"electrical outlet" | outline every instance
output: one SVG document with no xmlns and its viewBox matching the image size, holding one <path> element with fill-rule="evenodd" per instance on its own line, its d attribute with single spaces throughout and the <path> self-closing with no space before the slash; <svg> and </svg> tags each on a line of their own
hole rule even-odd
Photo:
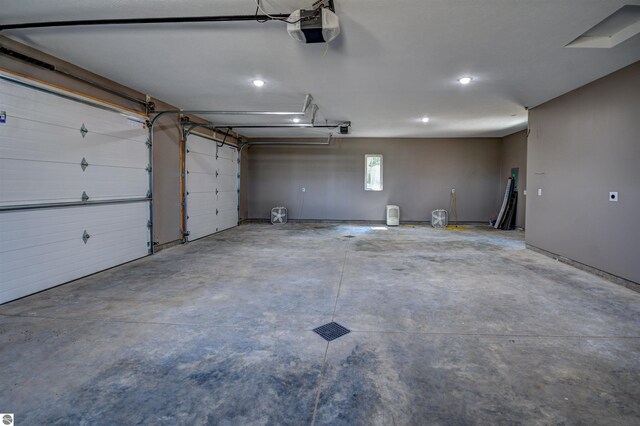
<svg viewBox="0 0 640 426">
<path fill-rule="evenodd" d="M 540 188 L 539 187 L 537 195 L 540 196 L 542 195 L 542 189 Z"/>
<path fill-rule="evenodd" d="M 610 192 L 609 195 L 609 201 L 613 202 L 617 202 L 618 200 L 618 192 Z"/>
<path fill-rule="evenodd" d="M 456 193 L 456 189 L 454 187 L 452 190 L 451 188 L 451 193 L 454 194 Z"/>
<path fill-rule="evenodd" d="M 305 187 L 301 187 L 303 188 L 301 189 L 303 193 L 306 192 L 306 188 Z"/>
<path fill-rule="evenodd" d="M 523 195 L 526 196 L 527 194 L 527 190 L 523 190 Z"/>
</svg>

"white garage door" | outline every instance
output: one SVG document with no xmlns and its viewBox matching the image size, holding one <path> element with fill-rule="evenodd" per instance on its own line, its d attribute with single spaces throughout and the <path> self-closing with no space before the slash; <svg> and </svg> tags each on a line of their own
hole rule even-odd
<svg viewBox="0 0 640 426">
<path fill-rule="evenodd" d="M 186 167 L 187 173 L 186 181 L 187 203 L 187 222 L 188 240 L 191 241 L 232 227 L 237 226 L 238 204 L 238 189 L 237 185 L 238 163 L 237 149 L 226 145 L 220 146 L 214 141 L 192 134 L 187 139 Z"/>
<path fill-rule="evenodd" d="M 8 301 L 76 279 L 148 255 L 150 245 L 149 220 L 149 150 L 146 144 L 148 137 L 145 118 L 39 84 L 0 73 L 0 214 L 0 304 Z"/>
</svg>

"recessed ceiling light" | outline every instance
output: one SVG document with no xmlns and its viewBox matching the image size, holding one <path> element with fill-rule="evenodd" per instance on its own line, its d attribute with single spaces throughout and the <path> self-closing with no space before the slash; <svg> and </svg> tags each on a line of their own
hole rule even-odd
<svg viewBox="0 0 640 426">
<path fill-rule="evenodd" d="M 292 119 L 294 120 L 291 120 L 295 123 L 299 123 L 301 121 L 300 118 L 296 118 L 298 117 Z"/>
<path fill-rule="evenodd" d="M 421 117 L 421 121 L 424 123 L 428 123 L 430 119 L 428 118 L 430 117 L 426 117 L 426 116 L 422 118 Z"/>
<path fill-rule="evenodd" d="M 458 80 L 460 84 L 465 85 L 469 84 L 472 80 L 472 78 L 470 77 L 463 77 L 459 79 Z"/>
<path fill-rule="evenodd" d="M 259 79 L 256 79 L 251 82 L 257 87 L 261 87 L 265 85 L 265 83 L 264 81 Z"/>
</svg>

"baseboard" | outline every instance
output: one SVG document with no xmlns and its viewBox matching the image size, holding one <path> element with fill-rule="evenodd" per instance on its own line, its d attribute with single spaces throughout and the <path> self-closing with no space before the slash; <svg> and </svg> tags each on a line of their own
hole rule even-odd
<svg viewBox="0 0 640 426">
<path fill-rule="evenodd" d="M 182 240 L 178 239 L 173 241 L 161 244 L 154 247 L 154 252 L 156 253 L 163 250 L 177 245 L 182 244 Z"/>
<path fill-rule="evenodd" d="M 637 292 L 640 292 L 640 284 L 630 280 L 620 277 L 599 269 L 548 251 L 526 243 L 526 248 L 556 260 L 605 279 L 616 284 L 623 286 Z"/>
<path fill-rule="evenodd" d="M 386 220 L 350 220 L 328 219 L 293 219 L 289 218 L 288 223 L 331 223 L 354 224 L 385 224 Z M 240 224 L 270 223 L 270 220 L 265 218 L 253 218 L 251 219 L 241 219 Z M 488 225 L 487 221 L 457 221 L 458 225 Z M 407 221 L 403 220 L 400 225 L 430 225 L 430 221 Z"/>
</svg>

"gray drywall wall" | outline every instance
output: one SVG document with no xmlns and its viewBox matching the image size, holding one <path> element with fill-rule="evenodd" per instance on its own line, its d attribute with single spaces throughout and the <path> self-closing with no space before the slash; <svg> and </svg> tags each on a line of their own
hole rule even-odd
<svg viewBox="0 0 640 426">
<path fill-rule="evenodd" d="M 180 155 L 180 131 L 178 118 L 174 116 L 163 116 L 154 126 L 153 166 L 154 176 L 154 239 L 160 245 L 172 242 L 181 238 L 181 222 Z"/>
<path fill-rule="evenodd" d="M 526 242 L 531 245 L 640 284 L 640 228 L 638 222 L 640 215 L 640 61 L 630 66 L 535 108 L 529 110 L 528 167 L 527 229 Z M 609 202 L 609 191 L 619 191 L 619 202 Z M 543 191 L 541 196 L 536 195 L 539 188 Z"/>
<path fill-rule="evenodd" d="M 271 207 L 282 205 L 289 209 L 290 218 L 308 220 L 364 220 L 379 221 L 385 219 L 385 204 L 399 204 L 403 221 L 429 221 L 431 210 L 440 208 L 449 209 L 451 188 L 455 188 L 458 195 L 459 221 L 487 222 L 495 213 L 498 203 L 496 187 L 499 177 L 500 138 L 451 139 L 334 138 L 331 146 L 299 146 L 277 147 L 253 146 L 249 148 L 248 167 L 248 214 L 251 219 L 268 218 Z M 373 192 L 364 190 L 364 154 L 383 154 L 383 192 Z"/>
<path fill-rule="evenodd" d="M 527 139 L 526 130 L 524 130 L 507 136 L 502 139 L 500 158 L 500 181 L 499 185 L 500 203 L 504 194 L 507 179 L 511 174 L 511 168 L 519 168 L 518 187 L 517 213 L 516 218 L 516 227 L 525 228 L 526 202 L 526 196 L 523 194 L 526 189 L 527 178 L 526 174 L 527 168 Z"/>
<path fill-rule="evenodd" d="M 244 220 L 249 218 L 248 209 L 248 205 L 249 193 L 248 189 L 249 181 L 249 162 L 250 154 L 246 147 L 239 152 L 241 157 L 240 172 L 241 175 L 240 180 L 240 195 L 239 193 L 240 201 L 240 206 L 239 219 Z"/>
</svg>

